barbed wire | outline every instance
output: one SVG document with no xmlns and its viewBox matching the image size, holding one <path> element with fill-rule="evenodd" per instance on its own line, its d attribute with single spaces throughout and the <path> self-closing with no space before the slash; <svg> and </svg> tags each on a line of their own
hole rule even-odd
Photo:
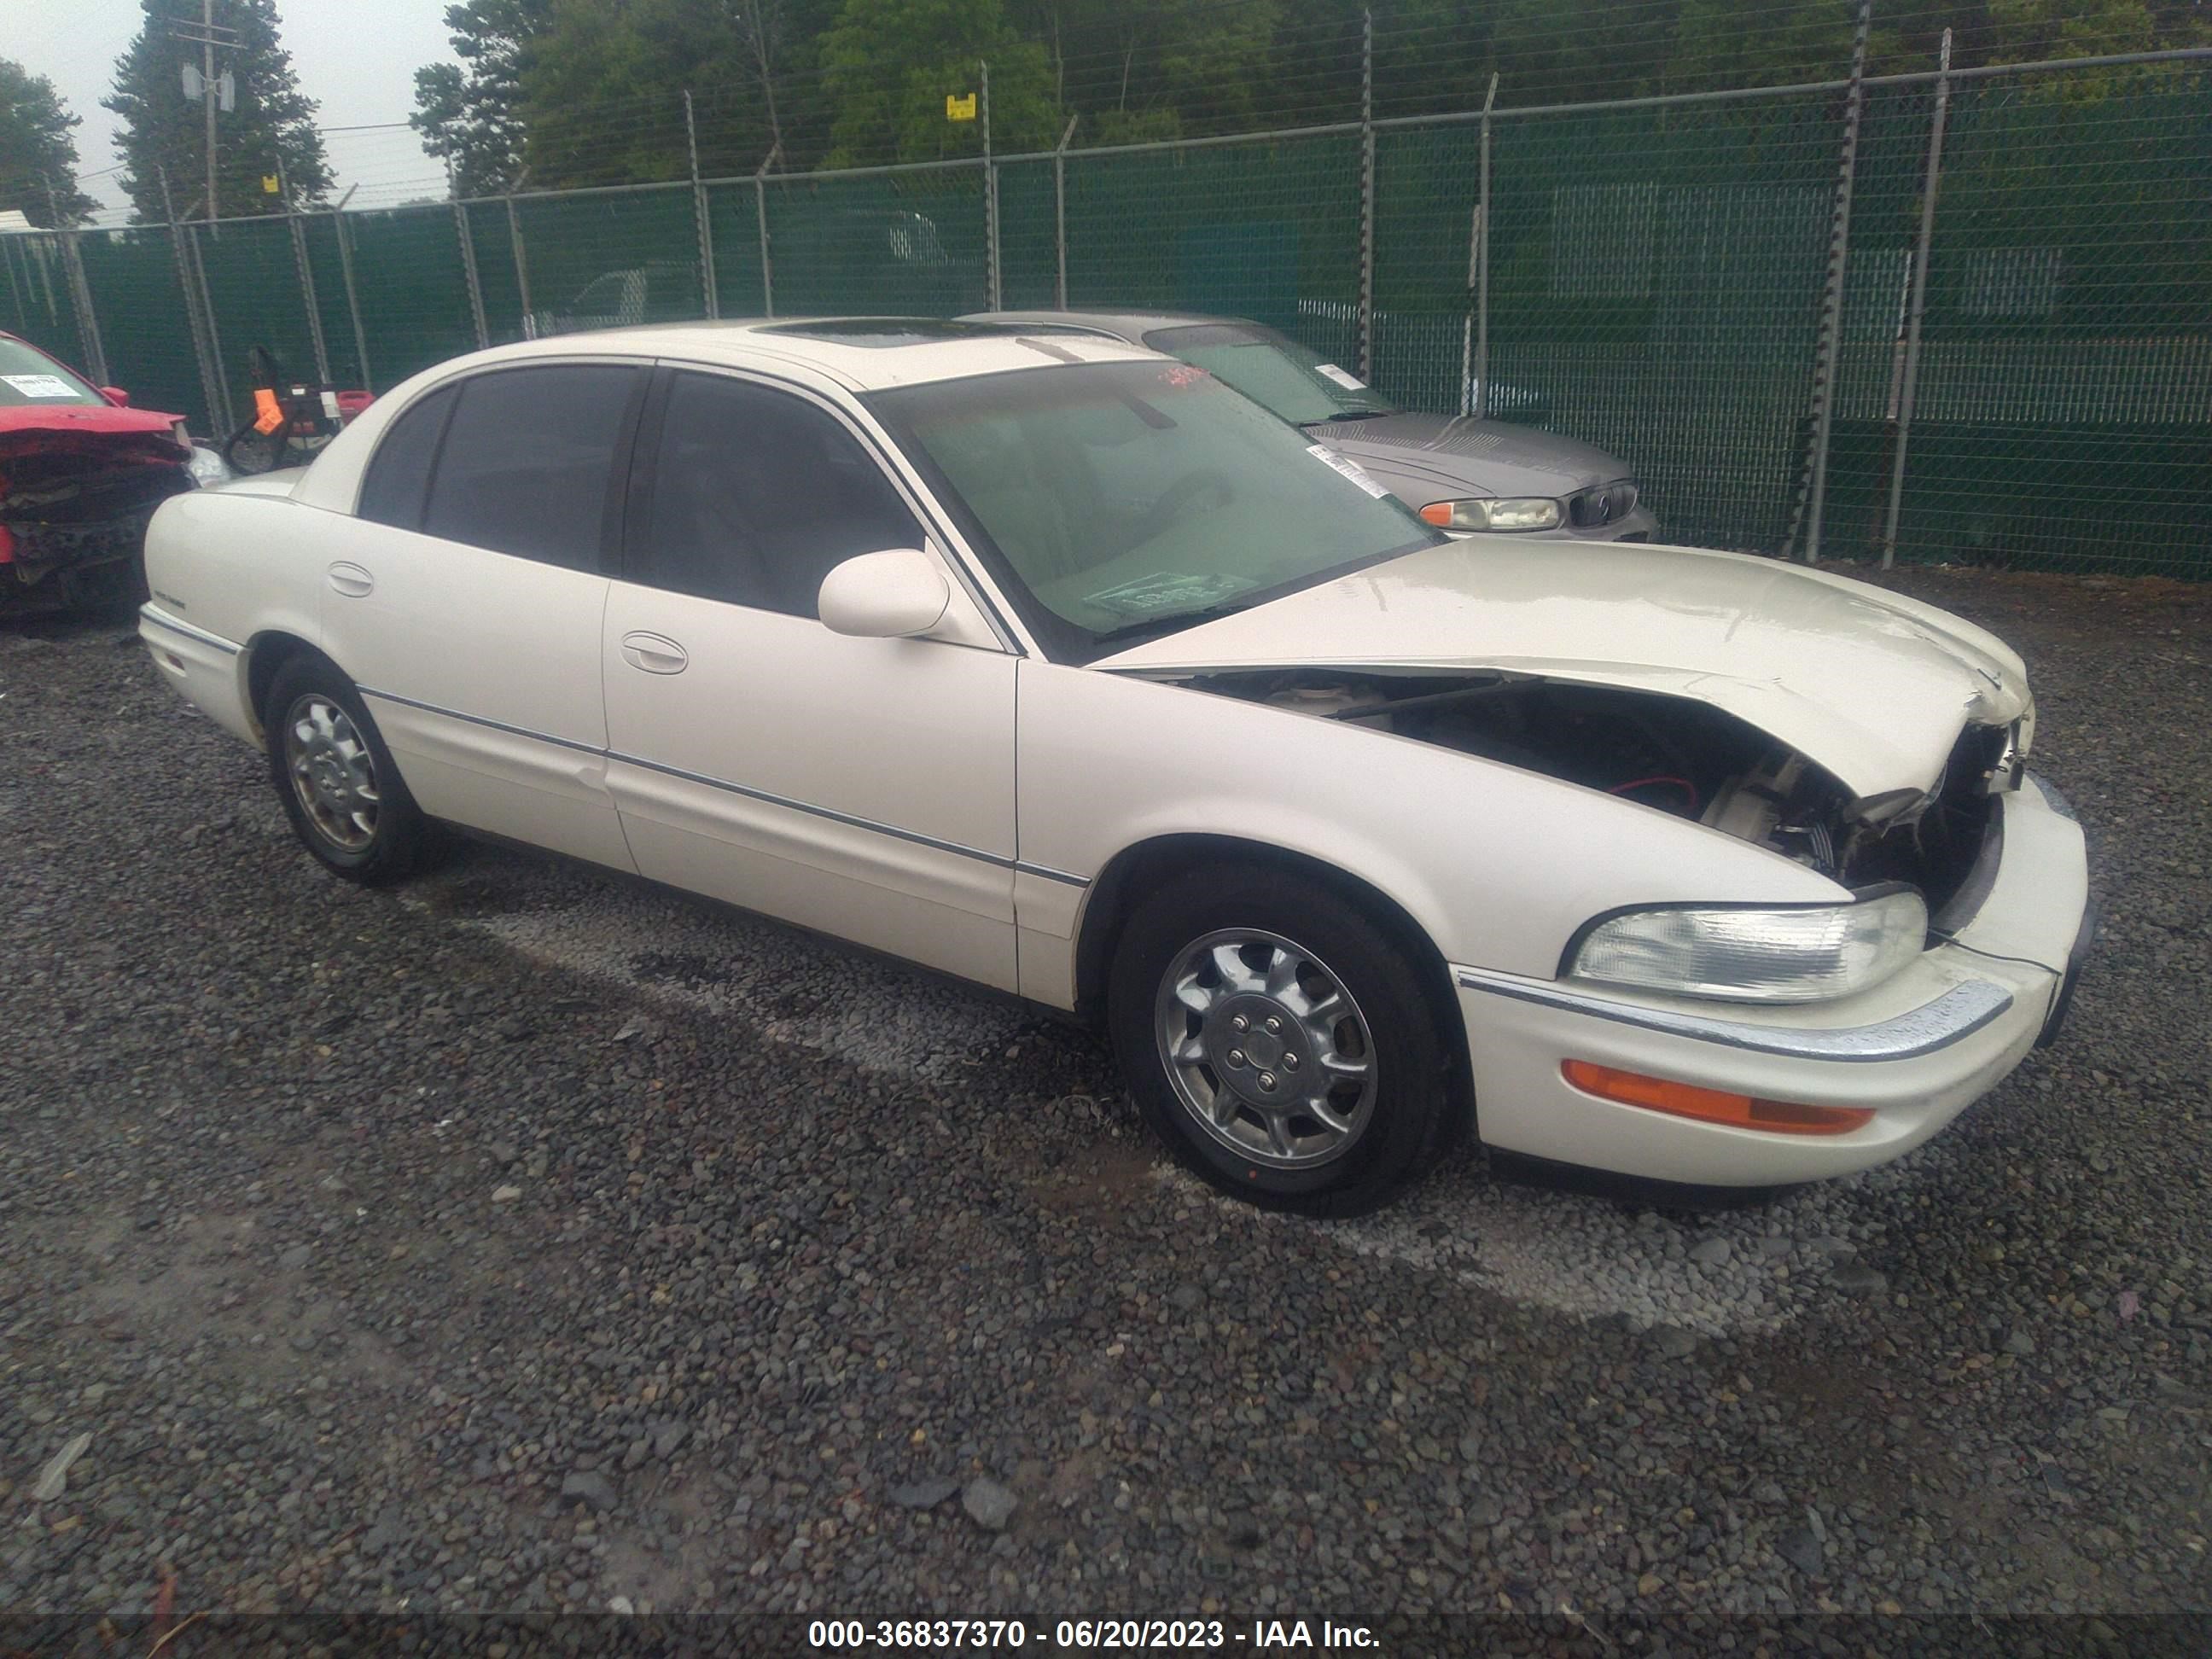
<svg viewBox="0 0 2212 1659">
<path fill-rule="evenodd" d="M 1046 50 L 1056 100 L 1051 133 L 1002 127 L 995 147 L 1002 153 L 1051 147 L 1070 113 L 1078 118 L 1071 150 L 1089 150 L 1121 135 L 1221 137 L 1352 123 L 1359 116 L 1361 14 L 1256 26 L 1250 32 L 1259 94 L 1224 112 L 1178 110 L 1172 78 L 1145 73 L 1103 107 L 1100 85 L 1218 21 L 1233 39 L 1251 0 L 1207 0 L 1181 9 L 1166 33 L 1101 25 L 1027 45 Z M 1501 112 L 1531 104 L 1618 101 L 1553 98 L 1573 77 L 1551 60 L 1593 41 L 1654 40 L 1652 80 L 1664 80 L 1661 35 L 1680 21 L 1680 0 L 1615 0 L 1581 35 L 1565 34 L 1529 12 L 1496 13 L 1475 24 L 1463 18 L 1400 17 L 1383 7 L 1373 16 L 1374 112 L 1376 120 L 1416 119 L 1470 108 L 1486 70 L 1497 74 Z M 501 189 L 672 181 L 690 173 L 690 137 L 696 137 L 703 172 L 720 178 L 752 171 L 772 143 L 759 77 L 743 76 L 693 88 L 693 124 L 687 136 L 680 90 L 597 99 L 580 110 L 547 115 L 524 136 L 524 151 Z M 329 195 L 362 210 L 448 196 L 447 171 L 410 120 L 318 127 L 338 185 Z M 819 74 L 772 80 L 779 126 L 787 137 L 781 171 L 820 170 L 840 127 L 841 104 Z M 1771 22 L 1805 16 L 1802 0 L 1761 0 L 1730 12 L 1731 33 L 1753 35 Z M 1814 81 L 1841 76 L 1843 61 L 1808 51 L 1801 62 L 1774 60 L 1766 64 Z M 981 148 L 974 129 L 947 125 L 939 150 L 946 156 Z M 900 153 L 895 136 L 878 133 L 870 161 L 927 159 Z M 0 188 L 26 195 L 39 181 L 0 173 Z M 1936 17 L 1918 14 L 1897 21 L 1906 30 L 1933 31 Z M 78 186 L 128 172 L 120 164 L 76 176 Z M 93 223 L 129 215 L 125 209 L 102 209 Z M 1164 115 L 1171 118 L 1156 130 L 1140 123 Z M 1424 85 L 1408 85 L 1411 64 Z M 1920 62 L 1908 42 L 1905 62 Z"/>
</svg>

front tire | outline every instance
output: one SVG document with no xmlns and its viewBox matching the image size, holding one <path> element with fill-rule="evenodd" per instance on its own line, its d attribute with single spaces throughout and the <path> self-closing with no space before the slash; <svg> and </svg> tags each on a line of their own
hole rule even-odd
<svg viewBox="0 0 2212 1659">
<path fill-rule="evenodd" d="M 319 656 L 300 655 L 284 664 L 275 676 L 263 713 L 270 779 L 295 833 L 306 848 L 334 873 L 366 885 L 398 881 L 420 867 L 430 848 L 431 827 L 416 806 L 356 688 L 333 665 Z"/>
<path fill-rule="evenodd" d="M 1352 1215 L 1379 1207 L 1442 1146 L 1453 1113 L 1449 1050 L 1411 953 L 1356 905 L 1329 886 L 1293 873 L 1248 866 L 1216 866 L 1185 872 L 1143 900 L 1125 926 L 1112 966 L 1108 998 L 1109 1030 L 1125 1077 L 1148 1123 L 1188 1167 L 1223 1190 L 1263 1206 L 1320 1215 Z"/>
</svg>

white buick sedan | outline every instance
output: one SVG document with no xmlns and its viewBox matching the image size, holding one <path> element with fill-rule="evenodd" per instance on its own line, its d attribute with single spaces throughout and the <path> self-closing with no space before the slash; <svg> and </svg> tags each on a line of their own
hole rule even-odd
<svg viewBox="0 0 2212 1659">
<path fill-rule="evenodd" d="M 332 872 L 363 882 L 404 876 L 451 823 L 639 874 L 1102 1021 L 1149 1122 L 1189 1165 L 1230 1192 L 1318 1213 L 1376 1204 L 1457 1130 L 1531 1157 L 1701 1186 L 1793 1183 L 1891 1159 L 1936 1132 L 2057 1027 L 2088 929 L 2084 842 L 2063 799 L 2025 769 L 2035 717 L 2020 659 L 1990 635 L 1937 610 L 1833 576 L 1711 550 L 1445 538 L 1346 462 L 1194 367 L 1116 343 L 909 319 L 671 326 L 535 342 L 450 361 L 385 395 L 306 470 L 175 497 L 152 522 L 142 637 L 185 698 L 257 748 L 303 844 Z"/>
</svg>

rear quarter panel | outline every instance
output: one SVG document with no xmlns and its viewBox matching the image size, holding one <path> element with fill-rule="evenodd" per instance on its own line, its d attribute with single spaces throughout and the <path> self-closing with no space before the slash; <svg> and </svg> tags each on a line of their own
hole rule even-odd
<svg viewBox="0 0 2212 1659">
<path fill-rule="evenodd" d="M 320 599 L 332 517 L 283 494 L 214 489 L 172 497 L 155 515 L 146 538 L 146 570 L 154 606 L 177 620 L 242 647 L 236 659 L 229 707 L 201 706 L 221 724 L 258 744 L 259 725 L 247 690 L 253 651 L 276 635 L 291 635 L 320 646 Z"/>
</svg>

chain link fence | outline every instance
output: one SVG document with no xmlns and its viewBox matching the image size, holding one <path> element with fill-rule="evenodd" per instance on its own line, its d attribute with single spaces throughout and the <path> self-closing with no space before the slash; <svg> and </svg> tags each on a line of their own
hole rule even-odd
<svg viewBox="0 0 2212 1659">
<path fill-rule="evenodd" d="M 848 171 L 673 181 L 341 213 L 0 236 L 0 325 L 216 434 L 251 408 L 247 348 L 268 346 L 295 372 L 380 392 L 434 362 L 483 344 L 652 321 L 836 313 L 955 314 L 991 305 L 1159 307 L 1250 316 L 1302 337 L 1408 405 L 1530 422 L 1601 446 L 1637 471 L 1670 540 L 1793 554 L 2212 577 L 2212 53 L 2179 52 L 1869 79 L 1846 168 L 1847 82 L 1352 123 L 1274 133 Z M 1827 292 L 1839 192 L 1853 194 L 1841 290 Z"/>
</svg>

